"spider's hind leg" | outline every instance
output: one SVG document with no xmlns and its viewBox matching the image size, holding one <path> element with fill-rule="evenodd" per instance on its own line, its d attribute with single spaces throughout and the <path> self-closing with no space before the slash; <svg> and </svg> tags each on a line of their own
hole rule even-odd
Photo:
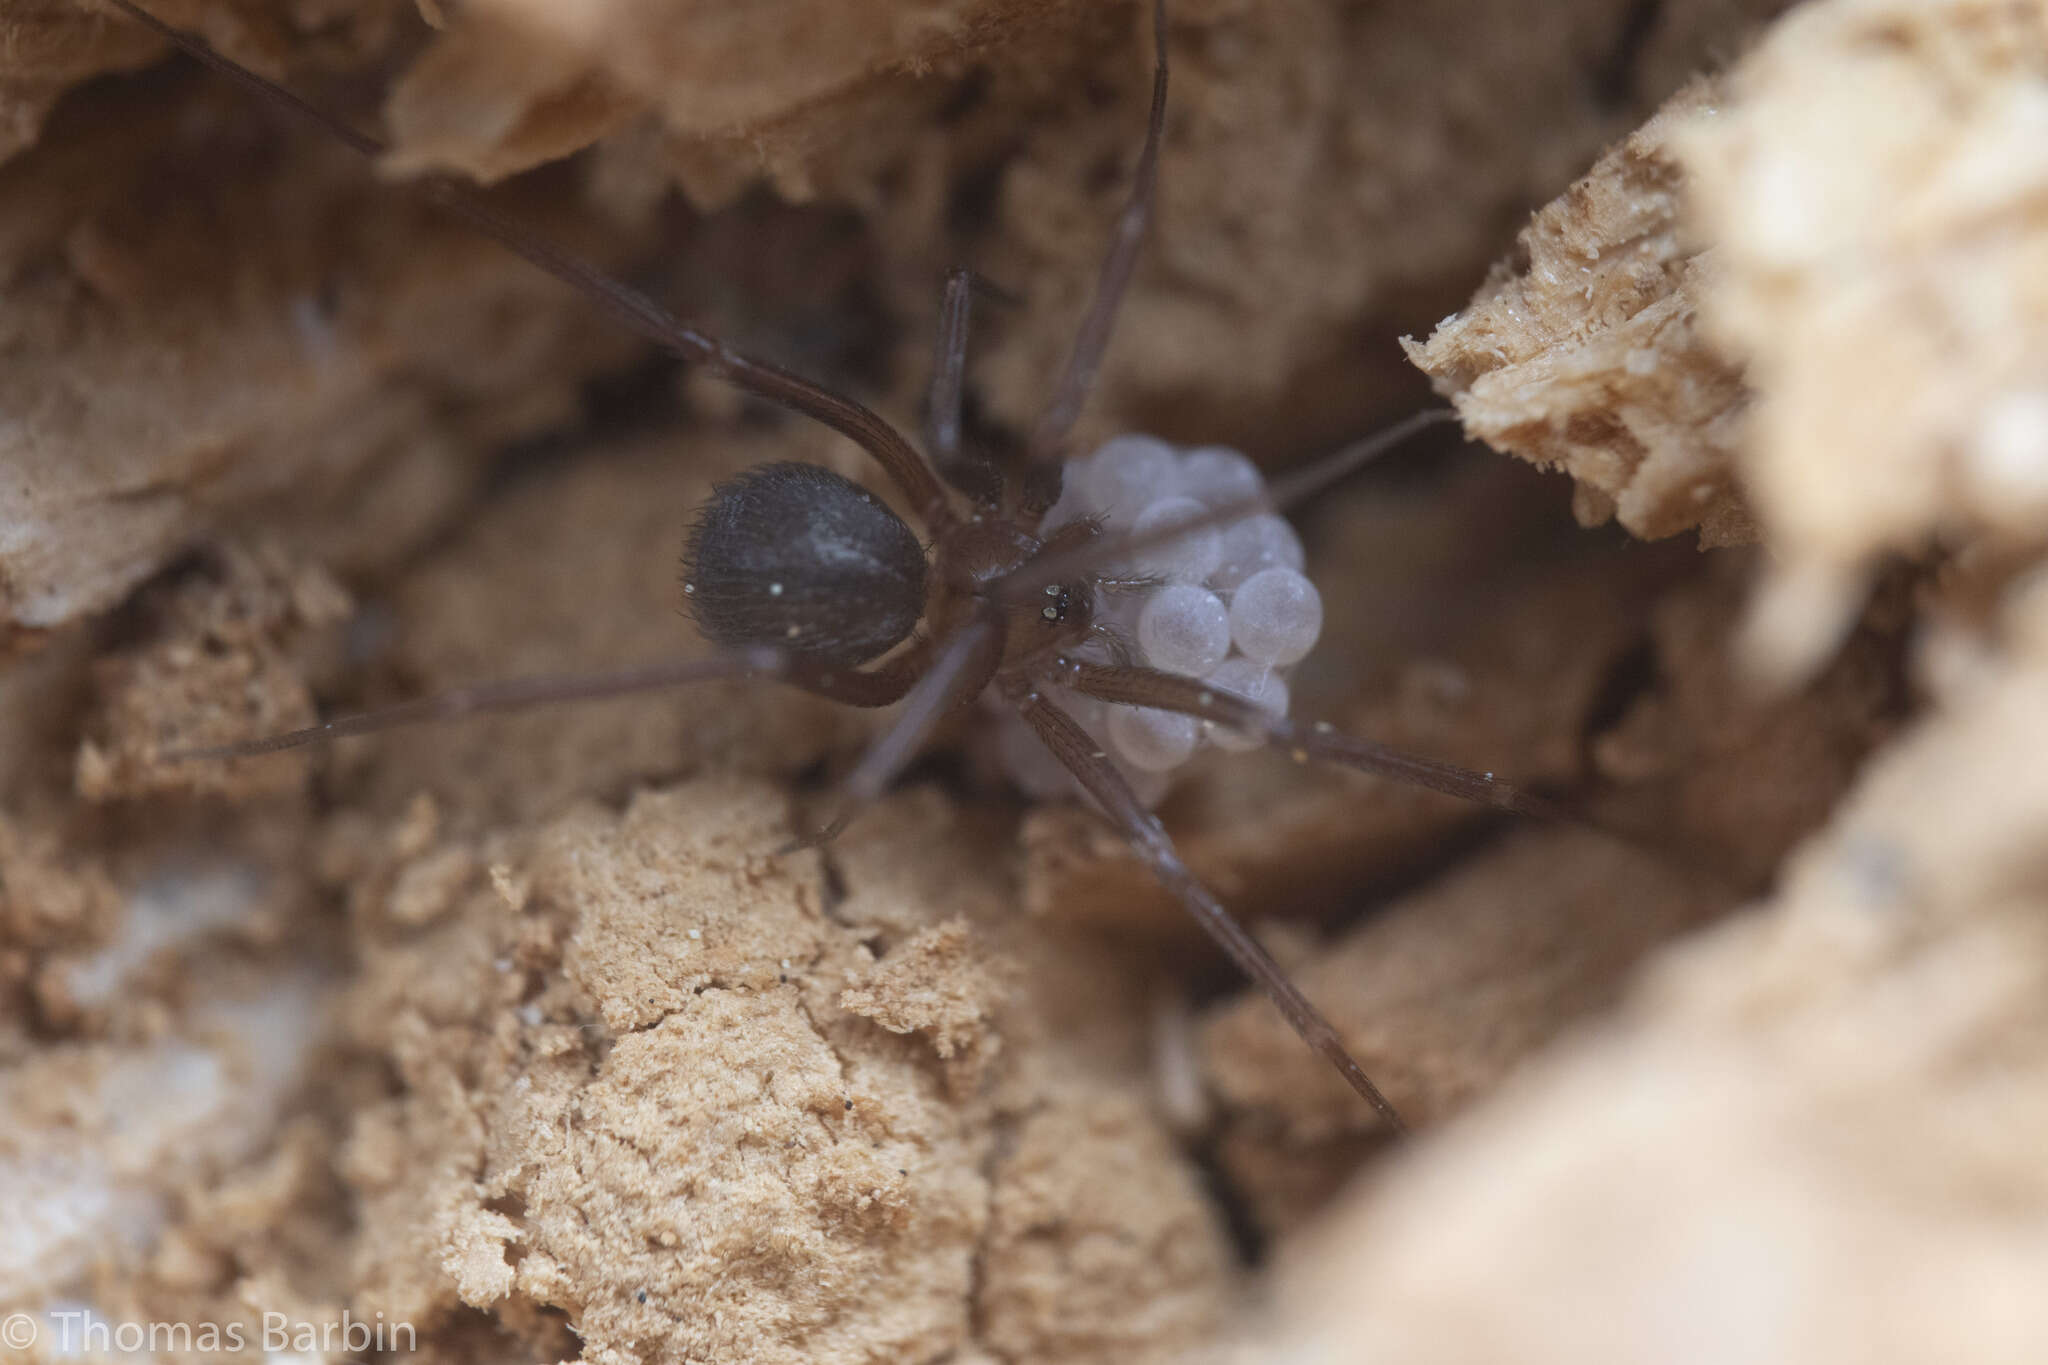
<svg viewBox="0 0 2048 1365">
<path fill-rule="evenodd" d="M 1048 748 L 1094 798 L 1162 884 L 1169 889 L 1210 936 L 1268 996 L 1304 1042 L 1330 1062 L 1396 1133 L 1406 1131 L 1399 1113 L 1351 1055 L 1333 1026 L 1290 980 L 1285 971 L 1188 868 L 1156 816 L 1142 802 L 1084 729 L 1041 691 L 1020 680 L 1006 684 L 1005 694 Z"/>
<path fill-rule="evenodd" d="M 1075 663 L 1060 681 L 1084 695 L 1116 704 L 1153 708 L 1193 716 L 1257 738 L 1264 744 L 1302 758 L 1331 762 L 1496 809 L 1551 820 L 1572 820 L 1568 810 L 1494 775 L 1419 756 L 1340 732 L 1325 724 L 1306 724 L 1267 710 L 1203 680 L 1149 668 Z"/>
<path fill-rule="evenodd" d="M 927 645 L 929 661 L 903 696 L 903 707 L 838 787 L 839 810 L 822 828 L 797 838 L 777 852 L 782 854 L 824 845 L 837 837 L 860 811 L 880 797 L 913 759 L 941 718 L 982 691 L 1000 662 L 1001 635 L 988 620 L 978 619 L 967 623 L 934 647 Z"/>
</svg>

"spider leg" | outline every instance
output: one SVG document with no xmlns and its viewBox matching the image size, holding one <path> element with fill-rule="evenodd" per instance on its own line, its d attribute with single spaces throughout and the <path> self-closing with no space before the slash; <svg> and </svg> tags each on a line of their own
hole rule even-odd
<svg viewBox="0 0 2048 1365">
<path fill-rule="evenodd" d="M 1347 444 L 1274 481 L 1264 496 L 1273 508 L 1282 510 L 1301 504 L 1315 494 L 1356 472 L 1430 427 L 1460 421 L 1459 415 L 1452 407 L 1426 408 Z M 1258 509 L 1246 507 L 1238 515 Z"/>
<path fill-rule="evenodd" d="M 740 388 L 809 417 L 847 436 L 871 455 L 897 485 L 934 535 L 953 524 L 954 514 L 936 475 L 899 432 L 874 411 L 771 363 L 741 354 L 722 340 L 673 315 L 654 300 L 540 238 L 502 215 L 477 195 L 442 177 L 410 182 L 417 193 L 587 297 L 627 329 Z M 161 21 L 130 0 L 109 0 L 116 8 L 210 68 L 306 118 L 361 155 L 375 159 L 387 150 L 382 142 L 351 127 L 274 82 L 227 59 L 198 38 Z"/>
<path fill-rule="evenodd" d="M 974 697 L 988 684 L 1002 658 L 1002 635 L 990 618 L 977 618 L 952 633 L 931 655 L 929 664 L 904 697 L 904 706 L 837 788 L 840 810 L 823 828 L 779 850 L 782 854 L 827 843 L 840 834 L 859 812 L 880 796 L 915 756 L 940 718 Z"/>
<path fill-rule="evenodd" d="M 1329 1061 L 1397 1134 L 1406 1130 L 1400 1115 L 1346 1049 L 1334 1027 L 1296 987 L 1279 964 L 1188 869 L 1157 818 L 1137 798 L 1125 780 L 1076 721 L 1026 681 L 1005 685 L 1005 694 L 1053 754 L 1091 794 L 1158 878 L 1181 902 L 1231 959 L 1262 988 L 1303 1041 Z"/>
<path fill-rule="evenodd" d="M 500 713 L 562 703 L 609 698 L 715 680 L 788 673 L 789 662 L 781 650 L 756 648 L 710 657 L 668 661 L 605 673 L 531 676 L 472 685 L 268 737 L 206 747 L 170 751 L 160 756 L 167 761 L 194 761 L 263 755 L 396 728 L 489 713 Z"/>
<path fill-rule="evenodd" d="M 922 636 L 900 655 L 871 670 L 828 670 L 772 647 L 751 647 L 717 655 L 661 662 L 600 673 L 540 675 L 479 683 L 267 737 L 214 746 L 168 751 L 159 757 L 172 762 L 230 759 L 268 754 L 396 728 L 565 703 L 606 699 L 711 681 L 756 677 L 776 681 L 852 706 L 870 708 L 891 704 L 909 693 L 931 665 L 932 647 Z"/>
<path fill-rule="evenodd" d="M 1291 753 L 1301 760 L 1320 759 L 1493 808 L 1539 818 L 1576 822 L 1569 811 L 1488 773 L 1481 773 L 1339 732 L 1325 723 L 1307 724 L 1263 709 L 1203 680 L 1154 669 L 1069 661 L 1057 681 L 1087 696 L 1118 704 L 1155 708 L 1194 716 L 1261 738 L 1267 746 Z"/>
<path fill-rule="evenodd" d="M 1133 176 L 1133 184 L 1099 272 L 1095 292 L 1081 323 L 1063 373 L 1029 440 L 1029 457 L 1032 463 L 1057 461 L 1066 437 L 1085 403 L 1112 334 L 1119 307 L 1133 275 L 1156 197 L 1157 175 L 1164 126 L 1168 80 L 1167 26 L 1164 0 L 1152 0 L 1152 23 L 1155 47 L 1155 63 L 1147 132 Z"/>
<path fill-rule="evenodd" d="M 934 370 L 928 392 L 925 425 L 926 450 L 933 466 L 950 485 L 971 497 L 983 510 L 994 510 L 1002 504 L 1003 477 L 996 465 L 979 452 L 964 454 L 961 449 L 961 411 L 974 277 L 968 269 L 958 266 L 948 274 L 941 299 Z"/>
<path fill-rule="evenodd" d="M 1048 584 L 1092 576 L 1105 565 L 1152 549 L 1194 532 L 1300 503 L 1432 426 L 1457 421 L 1457 414 L 1447 407 L 1420 411 L 1316 460 L 1257 494 L 1213 505 L 1201 513 L 1138 533 L 1128 532 L 1079 541 L 1041 553 L 1006 577 L 995 592 L 1003 603 L 1017 603 L 1031 598 Z"/>
<path fill-rule="evenodd" d="M 962 393 L 971 304 L 971 273 L 964 267 L 957 267 L 948 273 L 941 300 L 935 364 L 928 397 L 925 434 L 929 456 L 941 466 L 958 456 Z"/>
</svg>

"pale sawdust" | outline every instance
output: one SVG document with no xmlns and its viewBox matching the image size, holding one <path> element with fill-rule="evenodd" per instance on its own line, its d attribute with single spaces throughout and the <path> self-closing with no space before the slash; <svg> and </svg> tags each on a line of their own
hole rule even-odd
<svg viewBox="0 0 2048 1365">
<path fill-rule="evenodd" d="M 2035 4 L 1866 2 L 1807 5 L 1726 76 L 1686 90 L 1535 219 L 1484 289 L 1411 352 L 1480 439 L 1577 479 L 1582 520 L 1615 516 L 1638 536 L 1696 529 L 1706 545 L 1769 538 L 1775 557 L 1744 646 L 1750 671 L 1783 686 L 1819 669 L 1855 622 L 1890 555 L 1938 553 L 1962 541 L 2024 561 L 2048 528 L 2048 400 L 2040 380 L 2048 345 L 2041 189 L 2048 177 L 2037 79 L 2048 19 Z"/>
<path fill-rule="evenodd" d="M 1348 1362 L 1447 1357 L 1522 1362 L 1698 1358 L 2030 1361 L 2048 1344 L 2038 1285 L 2047 1267 L 2048 1190 L 2040 1179 L 2048 938 L 2042 935 L 2048 593 L 2042 589 L 2039 481 L 2048 459 L 2035 411 L 2042 326 L 2041 137 L 2046 13 L 2037 5 L 1824 0 L 1794 12 L 1728 77 L 1723 100 L 1664 139 L 1712 268 L 1690 277 L 1701 327 L 1746 376 L 1748 432 L 1727 452 L 1772 555 L 1747 637 L 1730 634 L 1728 603 L 1668 618 L 1664 638 L 1694 641 L 1694 679 L 1606 739 L 1604 761 L 1626 772 L 1639 738 L 1719 732 L 1736 769 L 1693 790 L 1723 809 L 1722 826 L 1764 826 L 1816 800 L 1758 780 L 1765 768 L 1853 779 L 1820 833 L 1796 847 L 1760 906 L 1657 957 L 1614 1015 L 1522 1072 L 1411 1158 L 1385 1167 L 1318 1236 L 1292 1246 L 1275 1321 L 1249 1331 L 1229 1359 Z M 1766 725 L 1721 712 L 1758 672 L 1782 684 L 1824 671 L 1808 698 L 1835 691 L 1847 728 Z M 1853 755 L 1925 706 L 1866 766 Z M 1907 645 L 1908 673 L 1881 664 L 1886 636 Z"/>
<path fill-rule="evenodd" d="M 2048 1048 L 2041 830 L 2048 806 L 2036 742 L 2048 742 L 2042 704 L 2048 598 L 2037 585 L 2010 603 L 1993 669 L 1958 688 L 1941 711 L 1879 759 L 1828 831 L 1798 854 L 1779 897 L 1717 933 L 1665 955 L 1613 1023 L 1521 1075 L 1479 1113 L 1358 1196 L 1288 1277 L 1294 1327 L 1248 1359 L 1356 1361 L 1412 1359 L 1418 1352 L 1512 1361 L 1632 1360 L 1664 1353 L 1682 1323 L 1687 1348 L 1710 1358 L 2023 1361 L 2037 1358 L 2048 1331 L 2039 1296 L 2048 1196 L 2038 1160 Z"/>
<path fill-rule="evenodd" d="M 1519 237 L 1517 261 L 1503 265 L 1467 309 L 1437 326 L 1425 343 L 1406 342 L 1410 357 L 1455 404 L 1468 432 L 1496 448 L 1569 473 L 1579 485 L 1578 515 L 1589 526 L 1614 517 L 1633 534 L 1652 539 L 1696 528 L 1703 546 L 1743 543 L 1757 538 L 1733 468 L 1750 396 L 1739 367 L 1706 339 L 1698 314 L 1714 265 L 1682 229 L 1684 176 L 1671 143 L 1721 98 L 1714 85 L 1703 81 L 1683 93 L 1601 159 L 1569 192 L 1540 211 Z"/>
<path fill-rule="evenodd" d="M 165 754 L 311 725 L 317 720 L 307 674 L 323 672 L 316 658 L 322 635 L 351 616 L 354 604 L 341 586 L 323 570 L 290 561 L 275 544 L 248 546 L 223 545 L 211 563 L 175 585 L 164 585 L 145 609 L 152 619 L 151 638 L 132 647 L 110 651 L 94 662 L 99 733 L 81 741 L 76 762 L 76 790 L 88 802 L 179 792 L 240 797 L 292 791 L 304 783 L 303 755 L 272 762 L 167 763 Z"/>
<path fill-rule="evenodd" d="M 873 1021 L 895 1034 L 922 1033 L 930 1042 L 937 1057 L 947 1063 L 947 1083 L 950 1094 L 969 1094 L 975 1089 L 1000 1041 L 983 1026 L 1003 985 L 977 957 L 967 923 L 957 917 L 919 932 L 891 954 L 888 960 L 858 977 L 837 999 L 840 1008 Z"/>
<path fill-rule="evenodd" d="M 1727 107 L 1717 119 L 1697 121 L 1681 145 L 1699 226 L 1718 241 L 1722 277 L 1703 304 L 1706 325 L 1744 363 L 1759 394 L 1741 473 L 1779 557 L 1747 646 L 1753 666 L 1774 677 L 1800 677 L 1815 667 L 1856 612 L 1887 557 L 1972 543 L 2040 548 L 2048 520 L 2048 138 L 2042 137 L 2041 52 L 2048 43 L 2048 13 L 2039 4 L 1860 2 L 1807 6 L 1732 74 Z"/>
<path fill-rule="evenodd" d="M 868 720 L 732 689 L 361 743 L 291 769 L 286 801 L 243 807 L 176 796 L 9 804 L 4 1039 L 62 1107 L 91 1097 L 89 1053 L 134 1068 L 216 1047 L 199 1002 L 267 996 L 280 1013 L 240 1015 L 244 1038 L 316 1036 L 326 1000 L 339 1002 L 338 1049 L 282 1054 L 271 1079 L 197 1113 L 208 1140 L 151 1178 L 149 1143 L 186 1133 L 173 1109 L 139 1109 L 143 1155 L 110 1185 L 151 1205 L 132 1244 L 90 1219 L 6 1301 L 60 1288 L 130 1317 L 414 1315 L 428 1360 L 1176 1359 L 1222 1332 L 1245 1281 L 1213 1189 L 1268 1233 L 1289 1233 L 1379 1148 L 1252 998 L 1216 1004 L 1199 1060 L 1223 1100 L 1206 1181 L 1153 1098 L 1152 1000 L 1203 988 L 1099 825 L 1038 812 L 1021 855 L 1005 808 L 923 784 L 890 798 L 819 861 L 769 856 L 804 822 L 789 781 L 858 747 Z M 670 595 L 683 514 L 717 472 L 776 455 L 846 463 L 844 446 L 704 403 L 684 439 L 631 437 L 530 467 L 474 499 L 482 453 L 511 435 L 561 424 L 583 374 L 617 368 L 624 350 L 577 310 L 194 78 L 93 91 L 9 167 L 8 285 L 23 392 L 121 394 L 128 416 L 65 426 L 33 455 L 82 483 L 29 485 L 39 532 L 6 566 L 12 620 L 41 628 L 114 600 L 204 531 L 290 546 L 262 584 L 339 570 L 370 608 L 354 633 L 266 606 L 232 652 L 255 698 L 205 698 L 221 736 L 309 695 L 365 703 L 528 668 L 598 666 L 693 648 Z M 1585 53 L 1612 40 L 1624 4 L 1551 11 L 1478 3 L 1422 15 L 1225 4 L 1176 11 L 1177 90 L 1163 216 L 1095 421 L 1152 416 L 1277 452 L 1353 426 L 1388 390 L 1356 340 L 1470 282 L 1528 205 L 1553 193 L 1763 6 L 1702 5 L 1657 26 L 1620 97 L 1588 94 Z M 1911 703 L 1898 676 L 1907 594 L 1799 698 L 1747 698 L 1727 660 L 1738 586 L 1638 549 L 1556 554 L 1559 502 L 1496 470 L 1472 484 L 1392 482 L 1323 510 L 1324 582 L 1367 582 L 1320 695 L 1333 718 L 1445 756 L 1607 794 L 1750 887 L 1817 821 Z M 481 91 L 498 169 L 634 115 L 580 185 L 560 176 L 534 196 L 609 209 L 611 259 L 643 259 L 654 192 L 672 176 L 710 202 L 765 168 L 784 192 L 857 206 L 882 255 L 780 254 L 763 288 L 857 271 L 918 336 L 938 264 L 971 258 L 1032 295 L 976 343 L 984 399 L 1006 418 L 1029 410 L 1078 311 L 1131 148 L 1145 76 L 1136 11 L 1048 12 L 1041 28 L 977 30 L 993 4 L 937 35 L 918 26 L 828 53 L 738 131 L 672 126 L 631 78 L 631 25 L 600 35 L 601 90 L 540 63 L 527 91 Z M 1580 835 L 1518 834 L 1348 932 L 1323 970 L 1313 930 L 1282 948 L 1418 1114 L 1468 1113 L 1447 1127 L 1529 1191 L 1487 1100 L 1530 1052 L 1621 996 L 1638 957 L 1733 901 L 1709 882 Z M 1210 875 L 1242 902 L 1358 913 L 1367 882 L 1420 875 L 1488 831 L 1429 799 L 1342 777 L 1298 787 L 1286 767 L 1215 769 L 1169 812 Z M 143 886 L 212 886 L 164 855 L 198 847 L 263 871 L 248 912 L 128 964 Z M 45 659 L 106 655 L 144 680 L 246 590 L 199 577 L 138 602 L 125 633 L 50 637 Z M 1394 1232 L 1348 1231 L 1369 1269 L 1321 1302 L 1376 1305 L 1453 1194 L 1428 1185 Z M 86 720 L 112 753 L 189 721 L 120 674 Z M 460 94 L 465 31 L 449 30 L 399 83 L 400 101 Z M 1486 1255 L 1549 1246 L 1540 1226 L 1465 1244 L 1453 1278 L 1512 1310 Z M 365 22 L 314 64 L 355 72 L 411 60 Z M 1486 1322 L 1465 1303 L 1414 1328 L 1412 1354 L 1460 1349 Z M 277 254 L 221 252 L 221 224 L 261 220 L 291 209 Z M 197 146 L 121 134 L 128 108 L 184 109 Z M 875 361 L 891 412 L 910 413 L 920 345 Z M 68 983 L 105 951 L 123 971 L 111 1001 L 81 1002 Z M 238 52 L 265 31 L 301 76 L 295 28 L 216 18 Z M 15 1136 L 99 1157 L 100 1130 L 49 1123 Z M 728 261 L 812 218 L 765 212 Z M 1675 442 L 1682 424 L 1639 391 L 1631 420 Z M 1709 1159 L 1710 1115 L 1655 1141 Z M 166 184 L 204 207 L 146 234 Z M 1988 852 L 2008 869 L 2033 830 L 2022 810 Z M 1967 809 L 1984 751 L 1960 762 L 1943 809 Z M 20 760 L 75 755 L 75 716 Z M 1643 1093 L 1600 1073 L 1573 1106 Z M 259 181 L 244 137 L 274 151 L 279 179 Z M 1395 962 L 1439 985 L 1379 990 Z M 1115 925 L 1139 951 L 1088 938 L 1079 925 Z M 115 43 L 67 73 L 134 60 Z M 165 785 L 145 757 L 126 789 Z M 1966 648 L 1948 686 L 1984 672 Z"/>
<path fill-rule="evenodd" d="M 349 1006 L 353 1043 L 392 1058 L 405 1087 L 359 1115 L 342 1166 L 367 1223 L 359 1244 L 358 1308 L 425 1323 L 458 1316 L 457 1303 L 491 1309 L 508 1328 L 565 1313 L 595 1360 L 935 1358 L 974 1339 L 1083 1332 L 1103 1338 L 1096 1352 L 1038 1358 L 1162 1358 L 1214 1329 L 1231 1280 L 1218 1229 L 1155 1119 L 1116 1092 L 1054 1068 L 1004 1100 L 964 1081 L 954 1062 L 997 1057 L 1012 1041 L 1017 1013 L 1057 1031 L 1042 1002 L 992 990 L 981 931 L 938 904 L 897 901 L 894 913 L 925 924 L 876 962 L 863 929 L 829 913 L 819 860 L 771 856 L 790 828 L 787 798 L 767 784 L 719 777 L 635 798 L 621 815 L 583 807 L 496 851 L 522 889 L 515 905 L 483 880 L 426 932 L 380 928 Z M 1022 1164 L 1032 1127 L 1056 1117 L 1142 1145 L 1150 1184 L 1130 1197 L 1177 1257 L 1162 1268 L 1150 1243 L 1091 1232 L 1101 1149 L 1066 1141 Z M 916 802 L 875 824 L 882 848 L 952 834 L 953 818 L 931 801 Z M 977 1003 L 927 1039 L 885 1025 L 916 1016 L 935 995 Z M 1115 1310 L 1139 1294 L 1155 1304 L 1142 1329 Z M 857 857 L 845 869 L 849 899 L 873 894 Z"/>
</svg>

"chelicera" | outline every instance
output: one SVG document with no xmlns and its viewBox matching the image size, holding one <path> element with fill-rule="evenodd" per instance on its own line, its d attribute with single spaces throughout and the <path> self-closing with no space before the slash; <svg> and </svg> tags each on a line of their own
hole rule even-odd
<svg viewBox="0 0 2048 1365">
<path fill-rule="evenodd" d="M 1182 861 L 1163 827 L 1101 742 L 1071 714 L 1072 698 L 1188 718 L 1248 742 L 1347 766 L 1506 810 L 1549 815 L 1546 804 L 1501 780 L 1294 720 L 1210 679 L 1141 665 L 1104 622 L 1106 594 L 1130 585 L 1133 558 L 1299 500 L 1448 413 L 1425 412 L 1272 487 L 1220 498 L 1159 525 L 1111 533 L 1097 517 L 1048 521 L 1061 496 L 1068 439 L 1107 347 L 1153 206 L 1169 76 L 1164 0 L 1153 0 L 1155 59 L 1149 120 L 1132 187 L 1063 373 L 1016 462 L 1009 468 L 962 444 L 960 418 L 972 283 L 964 271 L 950 276 L 941 303 L 939 361 L 930 391 L 924 454 L 868 407 L 733 348 L 510 222 L 454 184 L 428 179 L 417 190 L 593 300 L 626 327 L 740 388 L 815 419 L 853 440 L 874 459 L 923 528 L 924 539 L 868 489 L 821 467 L 782 462 L 751 469 L 718 489 L 689 535 L 682 591 L 699 627 L 721 654 L 614 674 L 493 682 L 281 735 L 174 755 L 188 760 L 246 757 L 417 722 L 734 677 L 769 678 L 852 706 L 901 708 L 841 784 L 841 816 L 812 840 L 828 839 L 860 805 L 883 792 L 943 716 L 987 693 L 1014 712 L 1218 944 L 1259 984 L 1295 1029 L 1398 1131 L 1403 1123 L 1316 1007 Z M 111 3 L 212 67 L 313 120 L 366 156 L 383 147 L 123 0 Z"/>
</svg>

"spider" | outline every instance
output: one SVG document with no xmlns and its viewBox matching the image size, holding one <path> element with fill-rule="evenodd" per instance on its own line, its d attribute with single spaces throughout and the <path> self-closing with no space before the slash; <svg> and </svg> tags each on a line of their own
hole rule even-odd
<svg viewBox="0 0 2048 1365">
<path fill-rule="evenodd" d="M 1154 59 L 1149 118 L 1132 185 L 1063 370 L 1014 467 L 1006 468 L 962 444 L 960 420 L 972 279 L 956 270 L 945 285 L 923 452 L 869 407 L 732 347 L 507 219 L 465 190 L 440 178 L 417 182 L 416 191 L 586 296 L 626 328 L 742 390 L 796 411 L 850 438 L 876 462 L 923 527 L 924 537 L 860 485 L 824 468 L 790 462 L 762 465 L 717 488 L 688 538 L 683 594 L 699 628 L 722 651 L 713 657 L 601 675 L 518 679 L 474 686 L 284 734 L 167 755 L 186 760 L 247 757 L 420 722 L 739 677 L 773 680 L 853 707 L 901 707 L 841 783 L 842 814 L 796 847 L 831 839 L 861 806 L 882 794 L 945 715 L 987 693 L 1016 715 L 1219 946 L 1262 988 L 1306 1044 L 1326 1058 L 1394 1132 L 1405 1124 L 1319 1011 L 1191 870 L 1128 777 L 1064 698 L 1190 719 L 1248 744 L 1338 764 L 1520 814 L 1556 816 L 1554 807 L 1502 780 L 1289 718 L 1252 692 L 1137 662 L 1105 620 L 1107 593 L 1128 585 L 1135 558 L 1305 498 L 1449 413 L 1426 410 L 1261 491 L 1238 492 L 1159 523 L 1113 534 L 1097 516 L 1058 521 L 1069 434 L 1087 399 L 1139 256 L 1154 203 L 1168 87 L 1165 0 L 1152 0 Z M 382 153 L 381 144 L 124 0 L 111 3 L 206 65 L 305 117 L 366 157 Z"/>
</svg>

